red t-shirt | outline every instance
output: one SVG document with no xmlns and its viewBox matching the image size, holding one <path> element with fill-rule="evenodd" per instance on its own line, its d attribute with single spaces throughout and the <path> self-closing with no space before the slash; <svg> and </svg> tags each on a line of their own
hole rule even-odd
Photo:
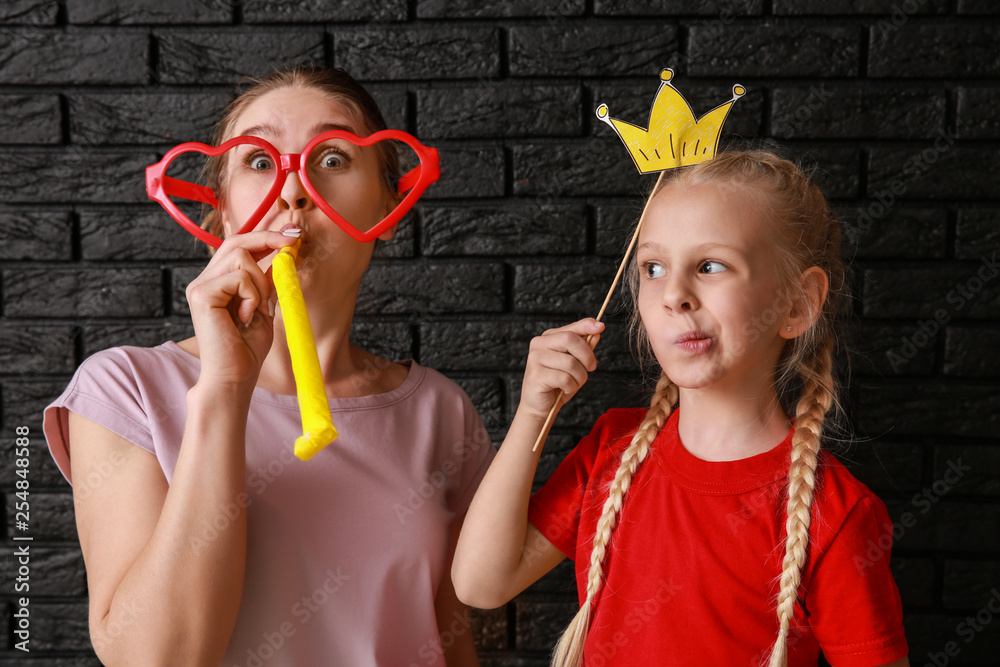
<svg viewBox="0 0 1000 667">
<path fill-rule="evenodd" d="M 758 667 L 778 635 L 776 600 L 784 550 L 785 496 L 792 432 L 772 450 L 743 460 L 720 462 L 703 461 L 684 449 L 677 432 L 678 411 L 672 413 L 632 480 L 604 561 L 604 582 L 592 615 L 585 651 L 585 665 L 736 665 Z M 907 655 L 900 598 L 888 566 L 892 527 L 885 505 L 825 450 L 821 455 L 810 529 L 810 544 L 795 614 L 789 633 L 789 667 L 816 666 L 820 649 L 835 667 L 871 667 L 892 662 Z M 529 521 L 574 562 L 581 604 L 596 525 L 622 453 L 645 414 L 645 408 L 606 412 L 530 501 Z"/>
</svg>

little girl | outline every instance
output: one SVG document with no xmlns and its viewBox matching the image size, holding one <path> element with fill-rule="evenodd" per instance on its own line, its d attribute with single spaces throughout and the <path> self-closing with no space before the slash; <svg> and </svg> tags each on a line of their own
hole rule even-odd
<svg viewBox="0 0 1000 667">
<path fill-rule="evenodd" d="M 581 608 L 557 645 L 553 665 L 594 665 L 816 665 L 820 650 L 834 666 L 908 665 L 900 599 L 885 559 L 857 559 L 892 528 L 884 504 L 819 445 L 826 415 L 836 403 L 833 364 L 836 303 L 844 282 L 838 222 L 818 188 L 790 162 L 765 152 L 730 152 L 698 165 L 670 172 L 651 194 L 630 275 L 640 342 L 651 351 L 662 370 L 649 408 L 608 411 L 533 497 L 529 495 L 539 456 L 531 448 L 559 391 L 571 398 L 597 366 L 592 347 L 604 326 L 590 318 L 545 333 L 531 342 L 518 410 L 506 439 L 476 495 L 465 522 L 452 568 L 458 598 L 472 606 L 491 608 L 504 604 L 566 557 L 574 559 Z"/>
</svg>

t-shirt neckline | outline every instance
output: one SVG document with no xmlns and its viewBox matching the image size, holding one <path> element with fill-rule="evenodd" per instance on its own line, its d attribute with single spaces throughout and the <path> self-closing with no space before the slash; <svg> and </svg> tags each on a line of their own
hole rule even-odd
<svg viewBox="0 0 1000 667">
<path fill-rule="evenodd" d="M 743 493 L 787 478 L 794 425 L 783 440 L 767 451 L 747 458 L 730 461 L 708 461 L 698 458 L 684 447 L 678 432 L 679 409 L 672 412 L 660 435 L 665 454 L 660 458 L 674 475 L 678 483 L 693 491 L 719 495 Z"/>
<path fill-rule="evenodd" d="M 408 368 L 407 376 L 399 386 L 387 392 L 358 397 L 328 398 L 331 412 L 346 412 L 385 407 L 398 403 L 413 393 L 423 380 L 426 370 L 411 358 L 395 362 Z M 299 411 L 298 399 L 296 395 L 281 394 L 255 386 L 251 400 L 276 407 Z M 175 355 L 200 373 L 200 359 L 180 347 L 176 342 L 171 340 L 163 343 L 161 347 Z"/>
</svg>

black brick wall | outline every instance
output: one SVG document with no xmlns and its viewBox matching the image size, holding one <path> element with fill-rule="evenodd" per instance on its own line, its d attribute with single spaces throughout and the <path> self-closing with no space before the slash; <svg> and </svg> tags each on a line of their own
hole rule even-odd
<svg viewBox="0 0 1000 667">
<path fill-rule="evenodd" d="M 410 131 L 441 150 L 443 174 L 392 242 L 380 246 L 360 296 L 355 338 L 382 355 L 417 359 L 446 373 L 466 387 L 498 441 L 516 402 L 528 339 L 548 327 L 597 312 L 644 186 L 615 137 L 593 117 L 597 101 L 607 101 L 617 116 L 643 123 L 662 67 L 675 68 L 677 85 L 700 113 L 723 101 L 736 81 L 749 88 L 726 124 L 729 135 L 756 141 L 774 139 L 810 167 L 843 215 L 852 264 L 851 383 L 844 393 L 855 439 L 832 445 L 862 480 L 883 496 L 898 527 L 893 560 L 906 614 L 912 664 L 989 665 L 1000 650 L 1000 624 L 986 605 L 1000 586 L 1000 280 L 976 276 L 1000 251 L 1000 4 L 984 0 L 510 0 L 131 0 L 7 0 L 0 5 L 0 404 L 2 423 L 0 489 L 6 540 L 0 548 L 0 666 L 62 667 L 96 665 L 87 638 L 85 577 L 74 526 L 71 493 L 44 449 L 40 414 L 85 356 L 115 344 L 151 345 L 191 335 L 183 289 L 208 256 L 143 193 L 142 170 L 178 141 L 207 139 L 214 111 L 239 77 L 302 58 L 346 68 L 370 85 L 391 126 Z M 539 666 L 575 606 L 571 567 L 564 564 L 503 609 L 475 614 L 483 664 Z M 542 460 L 539 484 L 603 410 L 646 401 L 618 309 L 611 309 L 609 330 L 598 351 L 601 369 L 559 418 Z M 13 650 L 14 432 L 22 424 L 31 430 L 32 654 Z M 977 615 L 982 628 L 967 642 L 958 625 Z M 972 467 L 950 487 L 944 482 L 950 463 Z M 946 642 L 956 642 L 958 656 L 945 657 Z"/>
</svg>

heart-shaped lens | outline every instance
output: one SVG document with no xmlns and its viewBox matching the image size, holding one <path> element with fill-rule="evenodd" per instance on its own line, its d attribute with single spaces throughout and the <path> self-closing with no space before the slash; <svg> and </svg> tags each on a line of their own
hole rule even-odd
<svg viewBox="0 0 1000 667">
<path fill-rule="evenodd" d="M 386 213 L 401 206 L 410 184 L 404 180 L 402 191 L 400 187 L 401 175 L 410 173 L 410 182 L 420 166 L 420 157 L 412 146 L 394 139 L 382 139 L 369 146 L 360 146 L 342 136 L 333 136 L 311 144 L 301 158 L 299 173 L 305 172 L 303 183 L 314 203 L 351 236 L 359 240 L 370 240 L 398 222 L 412 205 L 408 204 L 395 216 Z"/>
</svg>

